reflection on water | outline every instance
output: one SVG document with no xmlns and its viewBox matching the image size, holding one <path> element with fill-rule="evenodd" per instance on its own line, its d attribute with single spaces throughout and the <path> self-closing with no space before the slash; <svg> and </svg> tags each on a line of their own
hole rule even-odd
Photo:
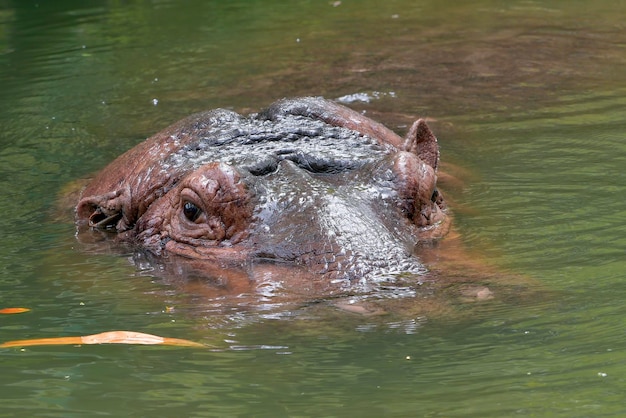
<svg viewBox="0 0 626 418">
<path fill-rule="evenodd" d="M 46 347 L 4 350 L 1 415 L 92 416 L 96 411 L 116 416 L 348 415 L 550 415 L 567 416 L 622 415 L 624 361 L 622 308 L 624 260 L 624 133 L 624 7 L 617 2 L 479 1 L 464 6 L 453 1 L 321 2 L 99 2 L 67 1 L 51 2 L 0 1 L 0 229 L 0 306 L 27 306 L 33 311 L 0 318 L 0 339 L 92 334 L 110 329 L 127 329 L 205 342 L 217 348 L 207 350 L 140 347 Z M 514 298 L 484 303 L 451 303 L 441 316 L 361 316 L 310 304 L 301 315 L 261 318 L 255 322 L 215 320 L 196 295 L 180 293 L 147 272 L 137 271 L 124 256 L 77 252 L 71 223 L 53 223 L 56 194 L 71 180 L 90 175 L 134 144 L 168 124 L 198 110 L 221 106 L 247 113 L 282 97 L 309 94 L 352 100 L 350 105 L 402 132 L 418 115 L 430 117 L 441 142 L 442 160 L 472 171 L 477 179 L 452 192 L 456 221 L 466 245 L 499 267 L 536 280 L 544 291 L 528 300 Z"/>
</svg>

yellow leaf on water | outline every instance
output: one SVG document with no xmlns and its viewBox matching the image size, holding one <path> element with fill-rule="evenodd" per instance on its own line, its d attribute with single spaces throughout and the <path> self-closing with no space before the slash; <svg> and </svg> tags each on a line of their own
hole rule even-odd
<svg viewBox="0 0 626 418">
<path fill-rule="evenodd" d="M 182 339 L 162 337 L 149 334 L 130 331 L 110 331 L 92 335 L 73 337 L 67 337 L 47 338 L 10 341 L 0 344 L 0 348 L 32 346 L 49 345 L 71 345 L 94 344 L 127 344 L 150 345 L 164 345 L 194 347 L 206 347 L 205 345 L 191 341 Z"/>
</svg>

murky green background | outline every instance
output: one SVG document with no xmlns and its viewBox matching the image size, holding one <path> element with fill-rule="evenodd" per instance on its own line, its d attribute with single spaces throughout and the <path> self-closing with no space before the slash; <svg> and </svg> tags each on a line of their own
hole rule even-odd
<svg viewBox="0 0 626 418">
<path fill-rule="evenodd" d="M 626 3 L 618 1 L 450 1 L 366 0 L 222 1 L 62 1 L 0 0 L 0 307 L 27 306 L 32 313 L 0 316 L 0 340 L 89 334 L 112 329 L 129 329 L 205 342 L 217 348 L 212 350 L 130 346 L 63 346 L 0 350 L 0 416 L 92 417 L 309 416 L 618 416 L 626 414 L 626 334 L 624 301 L 626 297 L 626 177 Z M 359 93 L 368 100 L 349 104 L 401 132 L 418 115 L 437 119 L 432 125 L 440 139 L 442 159 L 470 170 L 465 188 L 451 192 L 457 205 L 456 222 L 468 246 L 502 270 L 534 279 L 540 291 L 533 298 L 453 307 L 455 315 L 384 320 L 339 313 L 330 321 L 307 319 L 215 320 L 194 295 L 181 295 L 157 278 L 133 266 L 125 255 L 78 252 L 72 223 L 56 221 L 55 199 L 68 182 L 96 171 L 126 149 L 170 123 L 193 112 L 218 106 L 253 112 L 280 97 L 311 94 L 334 98 Z"/>
</svg>

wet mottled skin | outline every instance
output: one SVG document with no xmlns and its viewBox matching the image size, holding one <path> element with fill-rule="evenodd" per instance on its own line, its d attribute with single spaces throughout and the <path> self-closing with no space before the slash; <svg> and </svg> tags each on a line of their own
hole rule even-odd
<svg viewBox="0 0 626 418">
<path fill-rule="evenodd" d="M 173 125 L 120 156 L 94 178 L 83 191 L 76 208 L 76 217 L 80 235 L 102 231 L 113 234 L 113 239 L 145 251 L 149 258 L 164 263 L 175 276 L 201 276 L 224 282 L 233 292 L 281 288 L 304 294 L 320 295 L 349 291 L 371 292 L 409 278 L 417 284 L 427 270 L 415 253 L 416 245 L 438 239 L 448 231 L 448 220 L 444 200 L 437 187 L 439 152 L 437 140 L 423 120 L 415 121 L 405 139 L 363 115 L 330 101 L 311 97 L 277 101 L 266 110 L 247 116 L 220 109 L 193 115 Z"/>
</svg>

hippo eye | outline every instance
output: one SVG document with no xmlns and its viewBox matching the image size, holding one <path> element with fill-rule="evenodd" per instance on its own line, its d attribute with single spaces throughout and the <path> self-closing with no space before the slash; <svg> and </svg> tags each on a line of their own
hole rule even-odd
<svg viewBox="0 0 626 418">
<path fill-rule="evenodd" d="M 436 202 L 439 196 L 439 193 L 437 189 L 434 189 L 433 194 L 432 192 L 431 200 L 432 202 Z"/>
<path fill-rule="evenodd" d="M 189 221 L 194 222 L 196 221 L 202 212 L 203 211 L 194 204 L 188 201 L 186 203 L 185 201 L 183 208 L 183 212 L 185 216 Z"/>
</svg>

